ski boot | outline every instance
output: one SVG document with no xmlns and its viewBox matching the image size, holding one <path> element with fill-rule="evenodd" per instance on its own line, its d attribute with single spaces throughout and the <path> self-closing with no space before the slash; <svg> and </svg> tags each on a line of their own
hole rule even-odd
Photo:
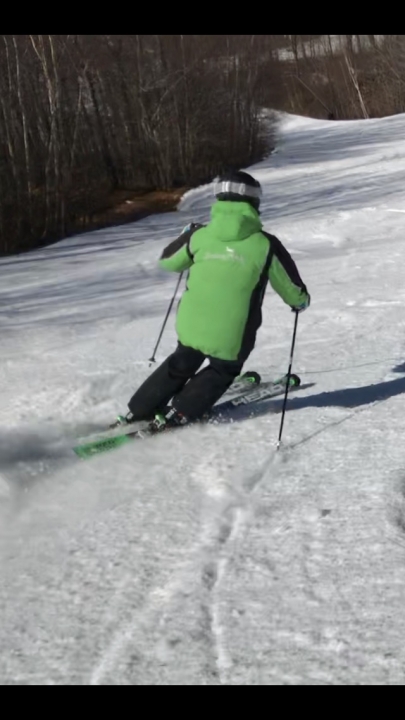
<svg viewBox="0 0 405 720">
<path fill-rule="evenodd" d="M 185 416 L 179 413 L 172 407 L 165 414 L 160 412 L 155 414 L 154 418 L 149 424 L 148 428 L 150 432 L 155 433 L 161 432 L 176 427 L 187 424 L 188 420 Z"/>
<path fill-rule="evenodd" d="M 126 416 L 120 415 L 117 416 L 115 421 L 110 425 L 109 424 L 109 429 L 114 429 L 120 427 L 126 426 L 134 422 L 135 422 L 131 413 L 128 413 Z"/>
</svg>

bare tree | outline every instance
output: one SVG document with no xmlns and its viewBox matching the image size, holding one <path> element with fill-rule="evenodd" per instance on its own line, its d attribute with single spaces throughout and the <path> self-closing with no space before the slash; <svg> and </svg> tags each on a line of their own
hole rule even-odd
<svg viewBox="0 0 405 720">
<path fill-rule="evenodd" d="M 266 109 L 282 110 L 319 117 L 342 118 L 364 118 L 405 111 L 405 36 L 215 35 L 0 35 L 0 252 L 14 252 L 56 239 L 93 225 L 93 217 L 105 208 L 111 193 L 122 190 L 142 191 L 190 186 L 204 182 L 227 167 L 245 167 L 263 157 L 274 146 L 276 126 Z"/>
</svg>

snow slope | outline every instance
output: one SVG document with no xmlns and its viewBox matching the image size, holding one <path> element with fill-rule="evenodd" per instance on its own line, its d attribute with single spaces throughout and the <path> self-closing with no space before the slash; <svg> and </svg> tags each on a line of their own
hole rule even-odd
<svg viewBox="0 0 405 720">
<path fill-rule="evenodd" d="M 133 390 L 151 372 L 148 362 L 177 278 L 159 271 L 156 261 L 162 249 L 190 220 L 207 220 L 212 189 L 202 187 L 185 196 L 177 213 L 149 217 L 137 223 L 74 237 L 39 251 L 0 260 L 0 684 L 405 684 L 405 454 L 402 441 L 405 430 L 404 235 L 405 115 L 376 120 L 333 123 L 288 116 L 284 121 L 279 151 L 251 170 L 265 188 L 262 215 L 266 229 L 278 235 L 294 256 L 312 295 L 312 307 L 300 317 L 294 369 L 311 386 L 290 397 L 282 452 L 275 454 L 281 399 L 261 404 L 254 418 L 236 412 L 232 423 L 187 429 L 83 462 L 71 454 L 75 436 L 96 430 L 124 408 Z M 294 316 L 269 288 L 258 345 L 245 368 L 275 376 L 286 371 Z M 172 317 L 157 356 L 161 360 L 176 344 Z"/>
</svg>

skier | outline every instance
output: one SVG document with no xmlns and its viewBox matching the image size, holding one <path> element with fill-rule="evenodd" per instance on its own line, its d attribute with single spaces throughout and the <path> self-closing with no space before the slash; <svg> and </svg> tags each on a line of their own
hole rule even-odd
<svg viewBox="0 0 405 720">
<path fill-rule="evenodd" d="M 206 414 L 225 392 L 240 373 L 243 365 L 255 346 L 256 334 L 262 322 L 262 306 L 268 279 L 273 289 L 294 311 L 303 311 L 310 305 L 310 297 L 291 256 L 279 240 L 263 230 L 259 214 L 261 191 L 260 183 L 247 173 L 240 171 L 222 176 L 214 181 L 215 200 L 211 209 L 211 218 L 207 225 L 191 224 L 163 251 L 159 264 L 163 269 L 179 273 L 189 269 L 186 289 L 179 304 L 176 322 L 178 348 L 154 371 L 135 393 L 128 403 L 129 412 L 125 419 L 127 423 L 143 420 L 151 420 L 150 428 L 157 431 L 200 418 Z M 207 358 L 210 365 L 197 372 Z"/>
</svg>

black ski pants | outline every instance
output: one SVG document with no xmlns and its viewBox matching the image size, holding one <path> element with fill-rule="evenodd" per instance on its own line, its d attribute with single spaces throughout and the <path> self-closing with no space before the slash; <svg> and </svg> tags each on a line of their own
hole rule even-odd
<svg viewBox="0 0 405 720">
<path fill-rule="evenodd" d="M 135 420 L 150 420 L 156 412 L 163 411 L 171 399 L 173 407 L 180 413 L 191 420 L 201 417 L 216 403 L 240 373 L 244 362 L 238 361 L 229 361 L 208 357 L 210 364 L 201 371 L 197 372 L 207 357 L 201 352 L 192 348 L 184 346 L 180 342 L 177 348 L 147 379 L 135 393 L 129 402 L 128 406 Z"/>
</svg>

